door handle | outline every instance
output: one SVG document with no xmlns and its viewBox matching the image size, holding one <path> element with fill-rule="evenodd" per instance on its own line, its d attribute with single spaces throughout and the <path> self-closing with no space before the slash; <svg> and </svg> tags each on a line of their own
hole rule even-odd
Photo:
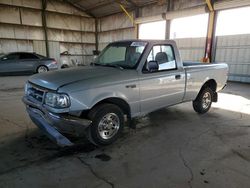
<svg viewBox="0 0 250 188">
<path fill-rule="evenodd" d="M 175 79 L 177 80 L 181 79 L 181 75 L 175 75 Z"/>
<path fill-rule="evenodd" d="M 136 87 L 135 83 L 134 85 L 126 85 L 126 88 L 136 88 Z"/>
</svg>

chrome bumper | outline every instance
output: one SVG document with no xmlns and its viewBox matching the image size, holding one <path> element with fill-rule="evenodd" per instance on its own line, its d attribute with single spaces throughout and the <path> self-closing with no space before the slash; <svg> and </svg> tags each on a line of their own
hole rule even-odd
<svg viewBox="0 0 250 188">
<path fill-rule="evenodd" d="M 77 136 L 79 136 L 82 131 L 89 126 L 92 122 L 92 121 L 84 119 L 82 119 L 68 115 L 62 114 L 55 114 L 50 112 L 45 108 L 41 105 L 34 102 L 30 100 L 25 96 L 22 99 L 26 106 L 26 109 L 31 119 L 49 138 L 60 146 L 62 147 L 67 146 L 72 146 L 73 144 L 69 139 L 65 137 L 62 133 L 65 133 Z"/>
</svg>

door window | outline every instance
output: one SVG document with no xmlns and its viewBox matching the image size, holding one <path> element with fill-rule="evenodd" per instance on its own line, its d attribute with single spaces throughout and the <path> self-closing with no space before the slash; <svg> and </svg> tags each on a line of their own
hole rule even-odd
<svg viewBox="0 0 250 188">
<path fill-rule="evenodd" d="M 18 60 L 19 58 L 19 54 L 15 53 L 14 53 L 7 55 L 3 57 L 3 60 Z"/>
<path fill-rule="evenodd" d="M 152 61 L 157 61 L 158 65 L 159 63 L 159 67 L 158 71 L 171 70 L 176 69 L 177 67 L 175 58 L 172 46 L 168 45 L 155 45 L 152 49 L 147 59 L 147 62 Z"/>
<path fill-rule="evenodd" d="M 20 55 L 20 59 L 39 59 L 36 55 L 28 53 L 21 53 Z"/>
</svg>

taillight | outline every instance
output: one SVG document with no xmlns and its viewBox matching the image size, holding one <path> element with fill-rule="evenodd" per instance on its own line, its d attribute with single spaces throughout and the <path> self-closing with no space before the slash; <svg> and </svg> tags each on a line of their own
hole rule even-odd
<svg viewBox="0 0 250 188">
<path fill-rule="evenodd" d="M 58 63 L 54 60 L 53 62 L 52 60 L 52 64 L 56 64 Z"/>
</svg>

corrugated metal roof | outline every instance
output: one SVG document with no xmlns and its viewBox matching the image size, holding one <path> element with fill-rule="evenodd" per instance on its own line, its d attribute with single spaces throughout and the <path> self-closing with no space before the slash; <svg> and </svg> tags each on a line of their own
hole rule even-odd
<svg viewBox="0 0 250 188">
<path fill-rule="evenodd" d="M 158 3 L 164 1 L 164 0 L 118 0 L 64 0 L 71 4 L 80 9 L 91 16 L 96 17 L 101 17 L 110 15 L 115 13 L 122 12 L 122 11 L 119 4 L 123 5 L 125 8 L 129 10 L 134 9 L 137 7 L 141 7 L 146 5 L 158 2 Z"/>
</svg>

